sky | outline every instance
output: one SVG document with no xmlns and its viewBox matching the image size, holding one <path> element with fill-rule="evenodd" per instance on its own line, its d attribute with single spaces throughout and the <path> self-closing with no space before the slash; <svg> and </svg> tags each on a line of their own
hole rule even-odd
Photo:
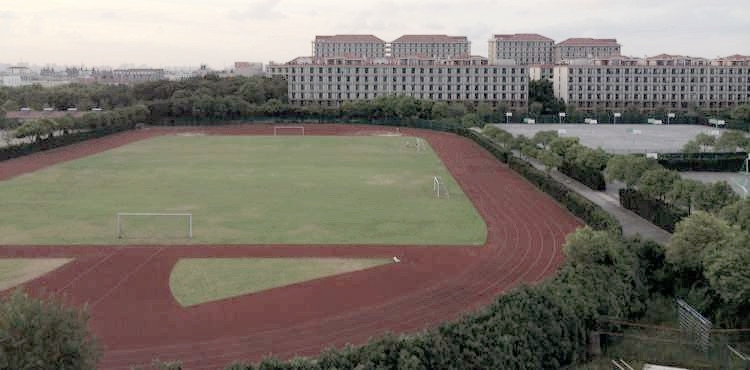
<svg viewBox="0 0 750 370">
<path fill-rule="evenodd" d="M 236 61 L 264 62 L 286 62 L 298 56 L 311 55 L 311 43 L 316 35 L 351 34 L 372 34 L 390 42 L 404 34 L 443 34 L 469 37 L 473 54 L 487 56 L 487 42 L 493 34 L 514 33 L 539 33 L 558 42 L 570 37 L 616 38 L 621 45 L 623 54 L 639 57 L 664 53 L 712 58 L 737 54 L 750 55 L 750 0 L 524 0 L 520 1 L 482 0 L 210 0 L 5 0 L 0 8 L 0 63 L 41 65 L 132 66 L 170 67 L 207 65 L 217 69 L 232 65 Z"/>
</svg>

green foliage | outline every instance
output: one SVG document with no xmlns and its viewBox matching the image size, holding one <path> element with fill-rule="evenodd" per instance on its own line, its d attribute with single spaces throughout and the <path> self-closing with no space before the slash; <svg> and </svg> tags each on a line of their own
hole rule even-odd
<svg viewBox="0 0 750 370">
<path fill-rule="evenodd" d="M 555 97 L 552 82 L 546 79 L 542 79 L 538 80 L 533 80 L 529 82 L 529 111 L 537 115 L 541 114 L 546 115 L 556 114 L 565 111 L 565 104 L 563 100 Z"/>
<path fill-rule="evenodd" d="M 687 210 L 689 215 L 692 211 L 694 200 L 699 190 L 703 188 L 703 184 L 696 180 L 688 179 L 679 179 L 673 182 L 672 187 L 666 195 L 666 199 L 672 204 L 676 206 L 681 207 Z"/>
<path fill-rule="evenodd" d="M 557 168 L 561 166 L 563 162 L 561 158 L 555 153 L 551 151 L 547 150 L 540 150 L 536 155 L 537 159 L 539 159 L 544 165 L 546 169 L 548 176 L 552 169 Z"/>
<path fill-rule="evenodd" d="M 748 139 L 745 133 L 740 131 L 732 130 L 725 130 L 719 137 L 716 141 L 714 145 L 716 152 L 734 152 L 740 150 L 744 150 L 748 145 Z"/>
<path fill-rule="evenodd" d="M 746 231 L 750 231 L 750 198 L 737 201 L 721 209 L 719 215 L 731 225 L 735 225 Z"/>
<path fill-rule="evenodd" d="M 43 299 L 31 297 L 19 289 L 0 300 L 0 369 L 96 369 L 96 363 L 99 357 L 99 348 L 94 338 L 89 334 L 87 326 L 88 315 L 87 311 L 69 307 L 54 297 Z"/>
<path fill-rule="evenodd" d="M 743 152 L 719 153 L 694 151 L 689 153 L 665 153 L 659 154 L 658 163 L 662 166 L 668 169 L 680 171 L 710 171 L 733 172 L 740 171 L 747 157 L 747 153 Z"/>
<path fill-rule="evenodd" d="M 537 131 L 531 139 L 532 143 L 545 149 L 547 149 L 552 142 L 559 137 L 557 131 L 551 130 L 544 131 Z"/>
<path fill-rule="evenodd" d="M 687 213 L 675 207 L 660 200 L 646 196 L 638 190 L 630 188 L 626 188 L 619 191 L 620 203 L 623 207 L 632 211 L 649 221 L 667 231 L 671 232 L 675 229 L 675 225 L 687 215 Z"/>
<path fill-rule="evenodd" d="M 720 247 L 709 251 L 704 255 L 704 273 L 712 288 L 715 289 L 724 302 L 734 307 L 750 307 L 750 246 L 750 240 L 746 234 L 737 232 L 729 236 Z"/>
<path fill-rule="evenodd" d="M 662 168 L 656 168 L 645 171 L 640 178 L 637 184 L 638 190 L 645 195 L 663 201 L 666 199 L 666 195 L 673 187 L 675 182 L 680 179 L 679 173 Z"/>
<path fill-rule="evenodd" d="M 623 182 L 629 187 L 636 185 L 640 179 L 643 173 L 655 167 L 656 163 L 654 160 L 646 158 L 642 156 L 628 155 L 614 155 L 608 160 L 606 168 L 606 177 L 610 180 L 618 180 Z"/>
<path fill-rule="evenodd" d="M 703 151 L 703 147 L 694 140 L 691 139 L 686 143 L 682 146 L 681 151 L 684 153 L 696 153 L 701 152 Z"/>
<path fill-rule="evenodd" d="M 674 266 L 677 271 L 703 272 L 703 262 L 705 253 L 719 249 L 722 243 L 726 242 L 731 237 L 731 228 L 725 221 L 705 212 L 698 211 L 679 222 L 669 242 L 666 246 L 665 253 L 668 262 Z"/>
<path fill-rule="evenodd" d="M 739 200 L 740 198 L 726 181 L 720 181 L 698 187 L 694 196 L 694 209 L 701 210 L 712 213 L 717 213 L 723 208 Z"/>
</svg>

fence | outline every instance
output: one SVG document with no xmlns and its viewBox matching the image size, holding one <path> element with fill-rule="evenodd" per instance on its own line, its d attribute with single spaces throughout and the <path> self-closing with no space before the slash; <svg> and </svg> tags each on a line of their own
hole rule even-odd
<svg viewBox="0 0 750 370">
<path fill-rule="evenodd" d="M 736 329 L 732 330 L 712 329 L 706 333 L 710 340 L 704 345 L 678 327 L 654 325 L 617 320 L 604 319 L 600 322 L 599 331 L 602 355 L 608 358 L 621 358 L 631 363 L 648 363 L 677 366 L 693 369 L 750 369 L 750 329 Z"/>
</svg>

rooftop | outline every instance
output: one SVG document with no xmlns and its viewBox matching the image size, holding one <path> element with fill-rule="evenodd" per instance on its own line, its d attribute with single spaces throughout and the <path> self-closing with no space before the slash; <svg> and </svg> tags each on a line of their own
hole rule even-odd
<svg viewBox="0 0 750 370">
<path fill-rule="evenodd" d="M 404 35 L 391 42 L 394 43 L 423 42 L 440 43 L 468 42 L 468 38 L 465 36 L 459 36 L 437 35 Z"/>
<path fill-rule="evenodd" d="M 494 40 L 519 41 L 548 41 L 552 42 L 555 41 L 550 38 L 534 33 L 518 33 L 514 34 L 495 34 L 493 37 Z"/>
<path fill-rule="evenodd" d="M 330 42 L 334 43 L 355 42 L 385 43 L 382 39 L 370 34 L 340 34 L 342 35 L 322 36 L 316 36 L 315 41 L 318 42 Z"/>
<path fill-rule="evenodd" d="M 569 38 L 557 44 L 557 45 L 570 46 L 619 46 L 616 39 L 605 39 L 583 38 Z"/>
</svg>

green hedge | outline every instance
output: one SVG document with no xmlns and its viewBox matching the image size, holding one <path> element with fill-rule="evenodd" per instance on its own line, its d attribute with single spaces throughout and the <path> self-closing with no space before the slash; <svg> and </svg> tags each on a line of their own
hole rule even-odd
<svg viewBox="0 0 750 370">
<path fill-rule="evenodd" d="M 508 163 L 509 167 L 524 177 L 535 185 L 540 189 L 551 196 L 563 205 L 572 213 L 583 220 L 587 225 L 596 230 L 605 230 L 617 235 L 622 235 L 622 228 L 617 219 L 592 202 L 576 193 L 553 178 L 538 170 L 523 160 L 515 157 L 511 157 Z"/>
<path fill-rule="evenodd" d="M 601 170 L 582 166 L 577 164 L 566 161 L 563 161 L 562 165 L 557 169 L 562 173 L 572 178 L 594 190 L 601 191 L 606 191 L 606 182 Z"/>
<path fill-rule="evenodd" d="M 471 139 L 490 152 L 500 161 L 507 163 L 509 167 L 566 207 L 569 211 L 581 219 L 594 230 L 605 230 L 618 235 L 622 235 L 622 227 L 614 217 L 592 202 L 572 191 L 568 187 L 530 165 L 528 162 L 516 157 L 490 140 L 485 136 L 473 130 L 465 129 L 457 129 L 456 133 Z"/>
<path fill-rule="evenodd" d="M 620 203 L 623 207 L 636 213 L 645 219 L 650 221 L 661 228 L 669 232 L 674 232 L 675 226 L 679 221 L 688 216 L 688 213 L 659 200 L 650 198 L 635 189 L 626 189 L 619 190 Z"/>
<path fill-rule="evenodd" d="M 743 152 L 730 152 L 728 153 L 671 153 L 659 154 L 657 161 L 661 165 L 667 169 L 679 171 L 705 171 L 728 172 L 737 172 L 742 170 L 744 163 L 747 158 L 747 153 Z"/>
<path fill-rule="evenodd" d="M 126 125 L 124 126 L 110 126 L 74 132 L 58 136 L 49 137 L 35 142 L 21 144 L 0 148 L 0 161 L 7 160 L 39 152 L 53 149 L 97 138 L 132 129 L 135 125 Z"/>
</svg>

